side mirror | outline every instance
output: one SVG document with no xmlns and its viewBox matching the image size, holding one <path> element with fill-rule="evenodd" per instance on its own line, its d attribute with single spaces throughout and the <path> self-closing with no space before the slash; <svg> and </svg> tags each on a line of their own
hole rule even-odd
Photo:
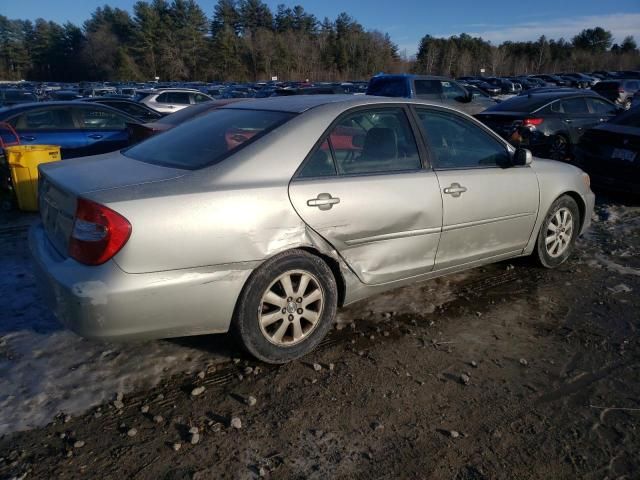
<svg viewBox="0 0 640 480">
<path fill-rule="evenodd" d="M 522 166 L 531 165 L 533 157 L 531 151 L 527 149 L 522 148 L 518 148 L 515 152 L 512 158 L 512 166 Z"/>
</svg>

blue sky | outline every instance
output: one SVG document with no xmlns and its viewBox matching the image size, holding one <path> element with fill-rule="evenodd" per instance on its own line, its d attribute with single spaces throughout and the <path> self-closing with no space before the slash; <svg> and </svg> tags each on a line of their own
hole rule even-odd
<svg viewBox="0 0 640 480">
<path fill-rule="evenodd" d="M 280 2 L 290 6 L 300 4 L 321 19 L 325 16 L 334 18 L 344 10 L 369 29 L 376 29 L 389 33 L 402 50 L 411 55 L 415 53 L 421 37 L 428 33 L 435 36 L 448 36 L 465 32 L 499 43 L 505 40 L 532 40 L 543 34 L 550 38 L 570 38 L 582 29 L 599 25 L 613 32 L 616 41 L 621 41 L 625 35 L 634 35 L 640 44 L 640 0 L 545 0 L 506 2 L 490 2 L 475 0 L 439 1 L 423 0 L 318 0 L 293 2 L 278 0 L 267 0 L 273 11 Z M 115 7 L 131 10 L 134 0 L 0 0 L 0 13 L 11 18 L 34 19 L 40 17 L 62 23 L 67 20 L 80 25 L 97 6 L 107 3 Z M 207 15 L 212 16 L 215 0 L 197 0 Z"/>
</svg>

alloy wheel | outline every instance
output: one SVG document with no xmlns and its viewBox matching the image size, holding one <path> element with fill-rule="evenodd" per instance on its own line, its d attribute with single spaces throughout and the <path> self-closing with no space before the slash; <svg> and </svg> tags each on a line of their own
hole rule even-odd
<svg viewBox="0 0 640 480">
<path fill-rule="evenodd" d="M 307 338 L 319 323 L 323 310 L 325 299 L 325 293 L 318 279 L 309 272 L 302 270 L 291 270 L 284 273 L 271 283 L 262 296 L 258 311 L 258 319 L 261 332 L 268 341 L 280 347 L 288 347 L 299 343 Z"/>
<path fill-rule="evenodd" d="M 571 212 L 568 208 L 563 207 L 558 210 L 551 218 L 548 224 L 545 239 L 545 247 L 547 252 L 551 257 L 556 258 L 562 255 L 570 245 L 573 234 L 573 218 Z"/>
</svg>

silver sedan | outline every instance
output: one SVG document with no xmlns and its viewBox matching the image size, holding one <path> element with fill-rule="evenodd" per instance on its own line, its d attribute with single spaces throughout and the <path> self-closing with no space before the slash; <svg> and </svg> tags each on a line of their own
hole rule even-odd
<svg viewBox="0 0 640 480">
<path fill-rule="evenodd" d="M 318 344 L 330 328 L 338 307 L 395 287 L 510 258 L 532 255 L 545 267 L 557 267 L 571 255 L 577 236 L 589 226 L 594 200 L 586 173 L 565 163 L 532 158 L 528 150 L 517 150 L 472 118 L 453 109 L 421 101 L 332 95 L 281 97 L 230 104 L 121 152 L 43 165 L 39 198 L 42 222 L 30 231 L 30 244 L 42 289 L 60 321 L 82 336 L 103 339 L 159 338 L 233 331 L 251 354 L 266 362 L 282 363 L 306 354 Z"/>
</svg>

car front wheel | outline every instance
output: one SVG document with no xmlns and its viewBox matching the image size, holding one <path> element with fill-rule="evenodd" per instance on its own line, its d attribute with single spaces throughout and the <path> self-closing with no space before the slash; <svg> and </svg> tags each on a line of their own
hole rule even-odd
<svg viewBox="0 0 640 480">
<path fill-rule="evenodd" d="M 554 268 L 565 262 L 572 253 L 580 227 L 580 217 L 578 206 L 572 197 L 565 195 L 556 200 L 550 208 L 539 231 L 536 247 L 536 256 L 540 264 L 547 268 Z"/>
<path fill-rule="evenodd" d="M 336 283 L 332 271 L 323 260 L 302 250 L 292 250 L 275 256 L 267 261 L 253 273 L 247 282 L 239 299 L 233 322 L 233 329 L 248 352 L 264 362 L 278 364 L 287 362 L 302 356 L 314 349 L 325 336 L 330 328 L 336 313 L 338 296 Z"/>
</svg>

